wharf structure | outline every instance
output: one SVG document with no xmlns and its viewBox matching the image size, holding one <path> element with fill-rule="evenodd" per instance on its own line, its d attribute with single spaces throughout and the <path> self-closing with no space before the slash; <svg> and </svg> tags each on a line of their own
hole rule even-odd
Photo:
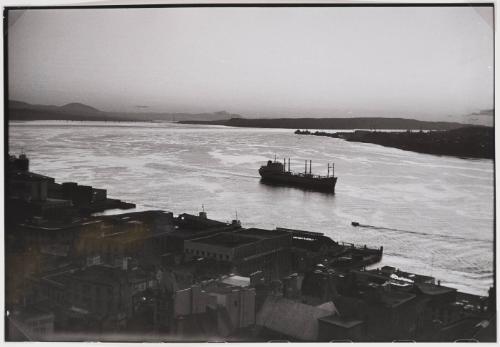
<svg viewBox="0 0 500 347">
<path fill-rule="evenodd" d="M 176 215 L 163 211 L 144 211 L 105 216 L 91 216 L 90 211 L 112 206 L 102 202 L 96 206 L 86 190 L 84 202 L 78 197 L 68 200 L 55 197 L 51 191 L 57 191 L 67 198 L 52 178 L 29 172 L 25 159 L 10 157 L 7 186 L 6 243 L 6 340 L 13 341 L 264 341 L 276 340 L 299 341 L 385 341 L 404 340 L 427 341 L 453 341 L 463 339 L 495 341 L 496 302 L 494 288 L 485 297 L 466 294 L 442 285 L 431 277 L 408 273 L 392 267 L 368 270 L 366 266 L 376 264 L 382 257 L 383 249 L 337 242 L 320 233 L 280 228 L 273 230 L 243 227 L 238 220 L 227 223 L 209 219 L 206 212 Z M 38 206 L 51 199 L 66 201 L 50 211 Z M 24 204 L 27 210 L 15 211 L 16 204 Z"/>
</svg>

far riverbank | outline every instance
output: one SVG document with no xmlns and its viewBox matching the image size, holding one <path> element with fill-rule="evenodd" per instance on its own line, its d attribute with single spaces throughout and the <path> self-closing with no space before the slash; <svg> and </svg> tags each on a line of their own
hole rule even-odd
<svg viewBox="0 0 500 347">
<path fill-rule="evenodd" d="M 441 131 L 414 131 L 394 132 L 372 131 L 359 130 L 352 132 L 339 132 L 333 133 L 318 131 L 315 132 L 296 130 L 294 134 L 305 135 L 323 136 L 343 139 L 347 141 L 370 143 L 421 153 L 452 156 L 470 158 L 477 158 L 494 159 L 494 129 L 490 127 L 476 126 L 469 126 L 456 129 Z"/>
</svg>

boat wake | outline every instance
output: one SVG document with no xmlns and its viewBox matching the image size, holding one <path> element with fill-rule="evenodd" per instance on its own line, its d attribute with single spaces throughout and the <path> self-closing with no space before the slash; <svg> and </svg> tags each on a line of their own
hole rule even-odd
<svg viewBox="0 0 500 347">
<path fill-rule="evenodd" d="M 356 227 L 366 228 L 384 231 L 390 231 L 394 232 L 411 234 L 429 236 L 438 238 L 449 239 L 453 239 L 463 241 L 474 241 L 478 242 L 491 243 L 491 240 L 474 238 L 469 238 L 457 236 L 453 236 L 447 235 L 422 232 L 413 231 L 401 229 L 381 227 L 369 225 L 361 224 L 356 222 L 352 222 L 352 225 Z"/>
</svg>

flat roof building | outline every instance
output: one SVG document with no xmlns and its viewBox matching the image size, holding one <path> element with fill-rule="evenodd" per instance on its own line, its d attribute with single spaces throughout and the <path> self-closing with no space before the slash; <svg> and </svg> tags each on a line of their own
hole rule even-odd
<svg viewBox="0 0 500 347">
<path fill-rule="evenodd" d="M 192 257 L 203 257 L 231 263 L 239 274 L 246 276 L 257 271 L 263 271 L 265 278 L 269 280 L 282 277 L 286 275 L 290 272 L 290 258 L 289 254 L 291 239 L 291 235 L 286 232 L 252 228 L 238 230 L 234 232 L 224 232 L 209 236 L 185 241 L 184 246 L 184 251 L 187 256 Z"/>
</svg>

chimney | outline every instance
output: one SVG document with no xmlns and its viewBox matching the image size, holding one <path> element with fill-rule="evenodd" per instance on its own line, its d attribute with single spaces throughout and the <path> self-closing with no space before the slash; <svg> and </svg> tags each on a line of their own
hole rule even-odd
<svg viewBox="0 0 500 347">
<path fill-rule="evenodd" d="M 312 174 L 312 160 L 310 160 L 309 173 L 310 174 Z"/>
</svg>

